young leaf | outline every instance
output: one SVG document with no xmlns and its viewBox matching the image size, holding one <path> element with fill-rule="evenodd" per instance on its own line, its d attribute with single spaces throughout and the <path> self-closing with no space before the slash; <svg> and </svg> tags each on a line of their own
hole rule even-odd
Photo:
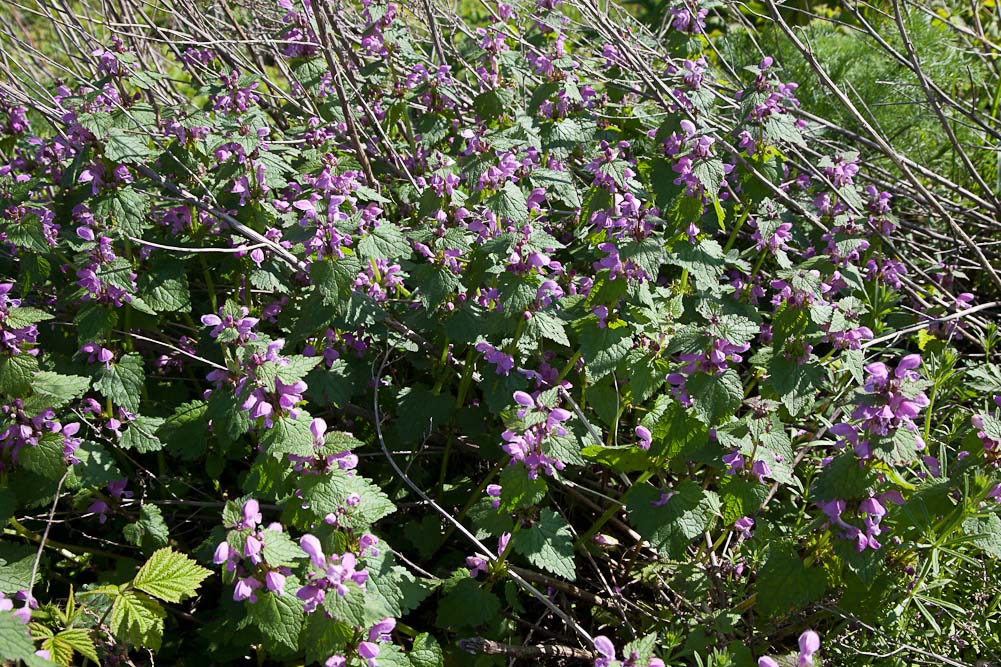
<svg viewBox="0 0 1001 667">
<path fill-rule="evenodd" d="M 204 579 L 211 574 L 210 570 L 202 567 L 186 555 L 174 552 L 169 546 L 155 552 L 139 571 L 133 581 L 135 588 L 168 602 L 180 602 L 183 598 L 193 596 Z"/>
</svg>

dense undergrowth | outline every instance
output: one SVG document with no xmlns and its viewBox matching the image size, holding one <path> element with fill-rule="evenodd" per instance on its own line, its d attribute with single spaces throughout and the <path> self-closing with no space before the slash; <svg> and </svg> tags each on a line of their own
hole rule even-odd
<svg viewBox="0 0 1001 667">
<path fill-rule="evenodd" d="M 969 665 L 1000 660 L 1001 369 L 997 368 L 991 214 L 969 201 L 993 202 L 990 132 L 973 123 L 958 130 L 959 146 L 983 141 L 972 178 L 930 117 L 862 116 L 832 102 L 820 71 L 775 24 L 749 24 L 738 6 L 675 3 L 651 29 L 605 2 L 541 0 L 453 13 L 431 3 L 314 9 L 297 3 L 221 15 L 187 2 L 145 24 L 123 4 L 113 20 L 62 9 L 50 26 L 66 48 L 60 61 L 15 38 L 24 61 L 4 60 L 0 185 L 0 521 L 0 659 L 36 664 L 305 664 L 419 667 L 522 663 L 620 665 Z M 851 59 L 844 33 L 813 24 L 810 44 L 830 39 L 834 82 L 873 86 L 860 99 L 891 99 L 877 79 L 911 75 L 886 63 Z M 898 22 L 926 49 L 950 39 L 944 27 L 913 11 Z M 962 68 L 957 50 L 930 65 L 932 80 Z M 865 133 L 874 121 L 912 166 Z M 86 47 L 95 24 L 107 40 Z"/>
</svg>

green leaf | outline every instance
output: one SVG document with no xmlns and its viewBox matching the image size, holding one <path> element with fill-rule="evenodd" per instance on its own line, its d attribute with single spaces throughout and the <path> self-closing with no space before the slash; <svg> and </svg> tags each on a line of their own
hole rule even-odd
<svg viewBox="0 0 1001 667">
<path fill-rule="evenodd" d="M 512 510 L 529 507 L 536 505 L 545 497 L 547 487 L 545 481 L 537 476 L 534 480 L 529 477 L 526 470 L 520 466 L 507 466 L 500 472 L 500 483 L 502 487 L 501 504 L 502 509 Z"/>
<path fill-rule="evenodd" d="M 264 531 L 263 543 L 264 541 L 263 555 L 266 562 L 272 566 L 282 566 L 293 565 L 296 561 L 308 557 L 300 548 L 285 532 L 268 529 Z"/>
<path fill-rule="evenodd" d="M 36 445 L 29 445 L 22 448 L 18 455 L 18 462 L 23 468 L 51 480 L 59 480 L 66 473 L 67 465 L 63 451 L 63 436 L 58 433 L 46 432 Z"/>
<path fill-rule="evenodd" d="M 133 581 L 135 588 L 168 602 L 180 602 L 183 598 L 193 596 L 204 579 L 212 572 L 198 565 L 194 560 L 167 547 L 156 551 L 139 571 Z"/>
<path fill-rule="evenodd" d="M 306 664 L 322 663 L 333 654 L 343 650 L 346 645 L 352 640 L 354 630 L 346 624 L 329 618 L 323 613 L 313 613 L 306 616 L 301 639 L 301 644 L 305 653 Z"/>
<path fill-rule="evenodd" d="M 47 407 L 58 408 L 83 395 L 90 388 L 90 378 L 73 375 L 63 375 L 50 371 L 40 371 L 31 379 L 32 395 L 26 403 L 31 411 L 40 411 Z"/>
<path fill-rule="evenodd" d="M 131 412 L 138 412 L 143 387 L 145 380 L 142 357 L 137 353 L 124 354 L 118 361 L 107 366 L 101 365 L 95 374 L 94 388 L 116 405 L 123 407 Z"/>
<path fill-rule="evenodd" d="M 0 593 L 11 596 L 19 591 L 31 588 L 30 581 L 34 560 L 36 556 L 36 549 L 31 546 L 6 542 L 0 542 Z M 41 575 L 40 571 L 36 576 L 36 581 Z"/>
<path fill-rule="evenodd" d="M 589 321 L 584 324 L 580 336 L 580 351 L 585 361 L 585 365 L 592 382 L 596 381 L 607 374 L 611 373 L 632 347 L 632 340 L 630 328 L 626 326 L 599 328 L 597 321 Z"/>
<path fill-rule="evenodd" d="M 516 224 L 522 224 L 528 221 L 529 215 L 527 201 L 520 187 L 511 181 L 507 181 L 501 189 L 486 199 L 485 203 L 486 207 L 500 218 L 509 220 Z"/>
<path fill-rule="evenodd" d="M 720 282 L 723 276 L 726 264 L 723 258 L 722 248 L 714 239 L 702 239 L 696 246 L 684 241 L 674 257 L 669 257 L 667 261 L 684 269 L 688 269 L 696 284 L 701 289 L 718 295 L 721 291 Z"/>
<path fill-rule="evenodd" d="M 158 313 L 167 312 L 191 312 L 191 303 L 185 264 L 176 260 L 155 264 L 150 271 L 140 274 L 137 284 L 139 294 L 147 305 Z"/>
<path fill-rule="evenodd" d="M 380 619 L 368 610 L 366 603 L 366 594 L 355 582 L 347 582 L 345 585 L 347 590 L 346 594 L 342 595 L 332 591 L 324 598 L 324 608 L 333 618 L 353 626 L 368 626 Z"/>
<path fill-rule="evenodd" d="M 415 282 L 419 287 L 418 294 L 426 308 L 435 308 L 446 301 L 460 283 L 460 278 L 450 270 L 440 266 L 431 264 L 423 264 L 418 266 L 411 272 Z"/>
<path fill-rule="evenodd" d="M 911 463 L 917 459 L 917 434 L 904 428 L 900 428 L 885 436 L 874 436 L 870 438 L 870 444 L 872 451 L 877 458 L 892 465 Z"/>
<path fill-rule="evenodd" d="M 757 606 L 763 614 L 770 617 L 800 609 L 821 597 L 826 589 L 826 576 L 820 568 L 806 567 L 802 560 L 787 546 L 776 546 L 772 551 L 759 571 L 757 583 Z"/>
<path fill-rule="evenodd" d="M 119 446 L 126 450 L 134 450 L 140 453 L 147 453 L 161 450 L 164 445 L 156 435 L 157 430 L 162 426 L 165 420 L 161 418 L 140 416 L 130 423 L 119 442 Z"/>
<path fill-rule="evenodd" d="M 257 601 L 248 605 L 247 610 L 248 617 L 264 636 L 281 647 L 294 651 L 298 649 L 300 635 L 305 619 L 303 602 L 292 594 L 284 591 L 281 595 L 266 591 L 257 593 Z M 333 592 L 332 597 L 338 597 Z"/>
<path fill-rule="evenodd" d="M 732 525 L 736 520 L 753 513 L 759 509 L 767 496 L 769 486 L 741 478 L 728 476 L 723 478 L 720 489 L 723 520 L 726 525 Z"/>
<path fill-rule="evenodd" d="M 826 373 L 822 367 L 812 363 L 800 364 L 787 360 L 782 354 L 775 354 L 768 363 L 769 376 L 765 384 L 773 389 L 791 415 L 798 415 L 814 404 L 816 395 L 824 380 Z"/>
<path fill-rule="evenodd" d="M 816 501 L 822 502 L 839 499 L 860 498 L 867 497 L 870 490 L 876 481 L 876 474 L 849 452 L 838 456 L 820 470 L 811 491 L 811 497 Z"/>
<path fill-rule="evenodd" d="M 35 357 L 27 354 L 22 354 L 17 356 L 10 357 L 4 356 L 0 358 L 0 392 L 14 398 L 23 397 L 29 392 L 33 375 L 38 369 L 38 362 Z"/>
<path fill-rule="evenodd" d="M 709 426 L 714 426 L 718 425 L 735 412 L 743 399 L 743 388 L 740 381 L 740 377 L 734 369 L 729 369 L 722 374 L 717 376 L 699 373 L 687 379 L 685 387 L 687 392 L 692 398 L 694 415 Z"/>
<path fill-rule="evenodd" d="M 648 484 L 634 485 L 626 495 L 626 506 L 633 524 L 638 532 L 663 554 L 674 559 L 682 559 L 686 546 L 708 529 L 715 516 L 720 514 L 718 497 L 713 492 L 704 490 L 694 482 L 686 479 L 668 493 L 670 497 L 662 504 L 662 492 Z"/>
<path fill-rule="evenodd" d="M 30 636 L 28 628 L 17 619 L 10 612 L 4 611 L 0 613 L 0 660 L 7 661 L 7 660 L 16 661 L 26 659 L 30 656 L 34 656 L 35 647 Z"/>
<path fill-rule="evenodd" d="M 141 593 L 129 590 L 115 596 L 110 617 L 108 623 L 114 635 L 119 639 L 128 641 L 138 647 L 145 647 L 157 651 L 161 646 L 166 612 L 157 601 Z"/>
<path fill-rule="evenodd" d="M 53 319 L 54 316 L 42 310 L 36 308 L 20 306 L 10 308 L 4 324 L 6 329 L 18 329 L 27 327 L 38 322 Z"/>
<path fill-rule="evenodd" d="M 61 644 L 82 655 L 99 666 L 101 664 L 97 654 L 94 642 L 90 635 L 90 631 L 83 628 L 70 628 L 61 631 L 56 635 L 54 639 L 57 643 Z"/>
<path fill-rule="evenodd" d="M 300 456 L 308 456 L 314 454 L 313 437 L 309 427 L 312 418 L 306 413 L 301 411 L 296 419 L 286 416 L 281 416 L 274 420 L 272 427 L 264 431 L 260 441 L 264 453 L 273 456 L 280 456 L 284 454 L 292 454 Z"/>
<path fill-rule="evenodd" d="M 314 262 L 310 268 L 311 281 L 316 285 L 326 304 L 333 306 L 337 306 L 346 302 L 350 299 L 353 284 L 358 274 L 362 269 L 360 261 L 354 256 L 348 256 L 334 261 L 330 259 Z"/>
<path fill-rule="evenodd" d="M 124 526 L 123 533 L 127 541 L 134 545 L 141 547 L 144 552 L 149 552 L 167 545 L 169 537 L 169 530 L 161 511 L 156 505 L 146 504 L 141 507 L 139 521 Z"/>
<path fill-rule="evenodd" d="M 408 257 L 411 252 L 411 247 L 403 233 L 398 227 L 391 223 L 384 221 L 358 242 L 358 251 L 361 256 L 373 259 L 389 259 L 393 260 Z"/>
<path fill-rule="evenodd" d="M 115 227 L 125 234 L 139 238 L 147 225 L 147 221 L 150 205 L 148 197 L 137 192 L 130 187 L 116 190 L 105 192 L 93 199 L 90 206 L 95 218 L 102 219 L 110 218 L 114 223 Z"/>
<path fill-rule="evenodd" d="M 434 637 L 426 633 L 423 633 L 418 635 L 414 641 L 412 648 L 408 655 L 410 662 L 413 667 L 444 667 L 444 652 Z"/>
<path fill-rule="evenodd" d="M 497 596 L 483 589 L 475 580 L 467 578 L 459 581 L 439 602 L 436 620 L 438 626 L 444 629 L 451 630 L 474 627 L 487 623 L 495 619 L 501 611 L 501 604 Z"/>
<path fill-rule="evenodd" d="M 634 405 L 640 405 L 646 402 L 666 381 L 669 367 L 668 363 L 662 356 L 658 356 L 640 349 L 632 349 L 627 353 L 624 373 L 628 380 L 624 387 L 626 398 Z"/>
<path fill-rule="evenodd" d="M 565 331 L 564 322 L 558 317 L 550 313 L 544 311 L 540 311 L 533 314 L 532 318 L 528 322 L 525 328 L 524 337 L 541 337 L 565 346 L 569 346 L 570 342 Z"/>
<path fill-rule="evenodd" d="M 962 528 L 964 534 L 972 537 L 972 542 L 985 553 L 996 559 L 1001 559 L 1001 518 L 996 514 L 990 514 L 980 517 L 972 517 L 963 521 Z"/>
<path fill-rule="evenodd" d="M 173 413 L 158 430 L 156 435 L 167 444 L 168 449 L 175 450 L 183 459 L 192 459 L 200 455 L 204 451 L 206 436 L 208 430 L 207 417 L 207 404 L 203 401 L 192 401 L 178 406 Z"/>
<path fill-rule="evenodd" d="M 706 192 L 710 197 L 716 195 L 719 191 L 725 174 L 722 160 L 718 158 L 714 157 L 695 161 L 692 167 L 692 173 L 703 186 Z"/>
<path fill-rule="evenodd" d="M 81 461 L 71 468 L 71 475 L 67 482 L 68 488 L 90 488 L 101 487 L 112 481 L 119 480 L 125 476 L 118 468 L 114 458 L 103 445 L 89 441 L 84 441 L 74 455 Z"/>
<path fill-rule="evenodd" d="M 145 134 L 134 134 L 119 128 L 111 128 L 105 140 L 105 158 L 115 162 L 140 162 L 156 153 L 148 145 L 148 140 Z"/>
<path fill-rule="evenodd" d="M 571 581 L 576 578 L 572 535 L 566 521 L 552 510 L 545 507 L 540 513 L 539 519 L 528 529 L 515 533 L 512 540 L 512 547 L 514 551 L 526 557 L 533 565 Z"/>
</svg>

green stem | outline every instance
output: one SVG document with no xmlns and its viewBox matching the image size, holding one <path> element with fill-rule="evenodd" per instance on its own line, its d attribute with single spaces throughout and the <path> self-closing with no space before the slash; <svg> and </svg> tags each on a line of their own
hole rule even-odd
<svg viewBox="0 0 1001 667">
<path fill-rule="evenodd" d="M 727 254 L 735 244 L 738 234 L 749 215 L 750 208 L 745 208 L 735 225 L 723 249 L 723 255 Z"/>
</svg>

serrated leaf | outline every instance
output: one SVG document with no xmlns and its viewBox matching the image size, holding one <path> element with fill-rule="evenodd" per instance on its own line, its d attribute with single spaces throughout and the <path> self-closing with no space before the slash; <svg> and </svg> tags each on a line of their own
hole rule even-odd
<svg viewBox="0 0 1001 667">
<path fill-rule="evenodd" d="M 353 626 L 368 626 L 379 619 L 369 612 L 367 608 L 365 592 L 355 582 L 347 582 L 345 586 L 347 590 L 343 595 L 333 592 L 324 598 L 324 608 L 333 618 Z"/>
<path fill-rule="evenodd" d="M 36 308 L 23 306 L 10 307 L 4 323 L 5 329 L 19 329 L 27 327 L 38 322 L 53 319 L 54 316 L 42 310 Z"/>
<path fill-rule="evenodd" d="M 192 559 L 167 547 L 155 552 L 139 571 L 133 581 L 135 588 L 168 602 L 180 602 L 183 598 L 193 596 L 204 579 L 211 574 L 211 571 L 200 566 Z"/>
<path fill-rule="evenodd" d="M 788 411 L 794 416 L 800 414 L 814 403 L 816 394 L 821 386 L 826 375 L 824 369 L 816 364 L 810 363 L 799 364 L 788 360 L 781 354 L 776 354 L 768 363 L 769 377 L 764 383 L 774 390 Z"/>
<path fill-rule="evenodd" d="M 157 430 L 164 424 L 165 419 L 154 417 L 148 417 L 139 415 L 132 421 L 124 432 L 118 446 L 128 450 L 134 450 L 140 453 L 147 453 L 161 450 L 164 445 L 156 435 Z"/>
<path fill-rule="evenodd" d="M 507 219 L 516 224 L 521 224 L 528 221 L 529 215 L 527 201 L 520 187 L 511 181 L 507 181 L 501 189 L 491 196 L 484 202 L 487 208 L 501 218 Z"/>
<path fill-rule="evenodd" d="M 383 221 L 379 226 L 375 228 L 358 242 L 358 253 L 364 257 L 374 259 L 388 259 L 393 260 L 408 257 L 411 252 L 411 248 L 402 231 L 398 227 L 391 223 Z"/>
<path fill-rule="evenodd" d="M 10 612 L 2 611 L 0 615 L 0 660 L 11 660 L 15 661 L 22 660 L 34 655 L 35 648 L 26 626 L 13 616 Z"/>
<path fill-rule="evenodd" d="M 70 628 L 61 631 L 54 637 L 55 641 L 70 648 L 99 666 L 101 664 L 97 654 L 95 645 L 88 630 L 81 628 Z"/>
<path fill-rule="evenodd" d="M 1001 518 L 996 514 L 990 514 L 985 516 L 969 518 L 963 522 L 962 529 L 964 534 L 972 537 L 973 543 L 991 557 L 1001 559 Z"/>
<path fill-rule="evenodd" d="M 47 479 L 58 480 L 66 473 L 67 465 L 63 451 L 64 447 L 62 434 L 57 433 L 45 433 L 36 445 L 29 445 L 21 448 L 18 455 L 18 462 L 21 467 Z"/>
<path fill-rule="evenodd" d="M 313 437 L 309 427 L 311 418 L 307 413 L 300 411 L 298 418 L 294 419 L 287 416 L 281 416 L 274 420 L 273 425 L 264 432 L 259 440 L 264 453 L 273 456 L 280 456 L 284 454 L 292 454 L 300 456 L 308 456 L 314 453 Z"/>
<path fill-rule="evenodd" d="M 95 217 L 103 222 L 114 222 L 113 227 L 130 236 L 140 237 L 144 228 L 147 224 L 146 220 L 149 210 L 149 198 L 137 192 L 130 187 L 126 187 L 102 193 L 93 199 L 90 205 L 91 210 Z"/>
<path fill-rule="evenodd" d="M 32 378 L 38 369 L 38 362 L 36 357 L 26 354 L 9 357 L 7 356 L 0 357 L 0 392 L 14 398 L 26 396 L 30 390 Z"/>
<path fill-rule="evenodd" d="M 115 596 L 110 617 L 108 623 L 112 631 L 117 638 L 128 641 L 138 647 L 146 647 L 157 651 L 161 646 L 166 612 L 160 604 L 153 599 L 135 591 L 126 591 Z"/>
<path fill-rule="evenodd" d="M 684 241 L 677 250 L 674 257 L 669 256 L 667 261 L 689 271 L 699 288 L 714 294 L 718 294 L 722 291 L 720 282 L 724 274 L 726 263 L 723 257 L 722 248 L 714 239 L 703 239 L 694 245 Z"/>
<path fill-rule="evenodd" d="M 107 159 L 116 162 L 139 162 L 153 155 L 154 151 L 149 147 L 147 138 L 145 134 L 137 134 L 118 128 L 112 128 L 107 133 L 104 152 Z"/>
<path fill-rule="evenodd" d="M 299 638 L 305 618 L 302 601 L 287 591 L 280 595 L 270 592 L 258 592 L 257 601 L 248 605 L 247 610 L 248 617 L 263 635 L 280 646 L 291 651 L 298 650 Z"/>
<path fill-rule="evenodd" d="M 541 510 L 539 518 L 529 529 L 519 531 L 513 536 L 512 545 L 514 551 L 526 557 L 533 565 L 570 581 L 575 580 L 576 572 L 573 551 L 573 541 L 569 526 L 563 518 L 550 509 L 546 508 Z"/>
<path fill-rule="evenodd" d="M 598 380 L 614 370 L 631 348 L 633 343 L 629 326 L 599 328 L 596 322 L 587 322 L 582 329 L 580 336 L 580 351 L 585 361 L 585 365 L 592 382 Z"/>
<path fill-rule="evenodd" d="M 139 294 L 147 305 L 158 313 L 167 312 L 189 312 L 191 308 L 190 295 L 184 263 L 176 261 L 155 265 L 150 271 L 140 274 L 137 285 Z"/>
<path fill-rule="evenodd" d="M 443 667 L 444 663 L 444 652 L 434 637 L 426 633 L 423 633 L 418 635 L 414 641 L 412 648 L 408 655 L 410 662 L 413 667 Z"/>
<path fill-rule="evenodd" d="M 362 267 L 357 257 L 347 256 L 342 259 L 318 261 L 313 263 L 310 268 L 310 276 L 326 304 L 334 306 L 344 303 L 350 298 L 353 284 Z"/>
<path fill-rule="evenodd" d="M 138 412 L 140 400 L 145 379 L 142 357 L 137 353 L 129 353 L 122 356 L 118 361 L 107 366 L 101 365 L 94 377 L 94 388 L 116 405 L 123 407 L 131 412 Z"/>
<path fill-rule="evenodd" d="M 688 379 L 685 384 L 686 392 L 692 397 L 692 408 L 694 413 L 698 418 L 709 426 L 715 426 L 721 423 L 736 411 L 743 399 L 743 388 L 740 381 L 740 377 L 733 369 L 729 369 L 720 375 L 708 375 L 704 373 L 697 374 Z"/>
<path fill-rule="evenodd" d="M 721 159 L 713 157 L 714 158 L 703 159 L 695 161 L 692 167 L 692 173 L 695 177 L 702 185 L 709 196 L 715 196 L 719 191 L 725 175 L 723 163 Z"/>
<path fill-rule="evenodd" d="M 90 378 L 73 375 L 64 375 L 49 371 L 40 371 L 34 375 L 31 381 L 32 395 L 27 403 L 32 411 L 40 411 L 46 407 L 58 408 L 83 395 L 90 386 Z"/>
<path fill-rule="evenodd" d="M 126 538 L 131 544 L 141 547 L 144 552 L 148 552 L 166 545 L 169 538 L 169 530 L 161 511 L 156 505 L 146 504 L 141 507 L 139 521 L 126 525 L 122 531 Z"/>
<path fill-rule="evenodd" d="M 19 591 L 31 588 L 30 581 L 32 569 L 37 550 L 27 545 L 0 542 L 0 593 L 11 596 Z M 36 580 L 41 575 L 39 571 L 36 575 Z"/>
<path fill-rule="evenodd" d="M 686 479 L 668 492 L 669 498 L 664 499 L 661 491 L 648 484 L 634 485 L 626 496 L 626 504 L 632 523 L 638 532 L 663 554 L 675 559 L 681 558 L 687 546 L 698 536 L 707 530 L 714 518 L 720 514 L 718 497 L 712 492 L 703 490 L 698 484 Z"/>
<path fill-rule="evenodd" d="M 266 562 L 272 566 L 281 566 L 292 565 L 298 560 L 306 558 L 305 552 L 284 532 L 269 529 L 264 531 L 263 542 L 263 555 Z"/>
</svg>

